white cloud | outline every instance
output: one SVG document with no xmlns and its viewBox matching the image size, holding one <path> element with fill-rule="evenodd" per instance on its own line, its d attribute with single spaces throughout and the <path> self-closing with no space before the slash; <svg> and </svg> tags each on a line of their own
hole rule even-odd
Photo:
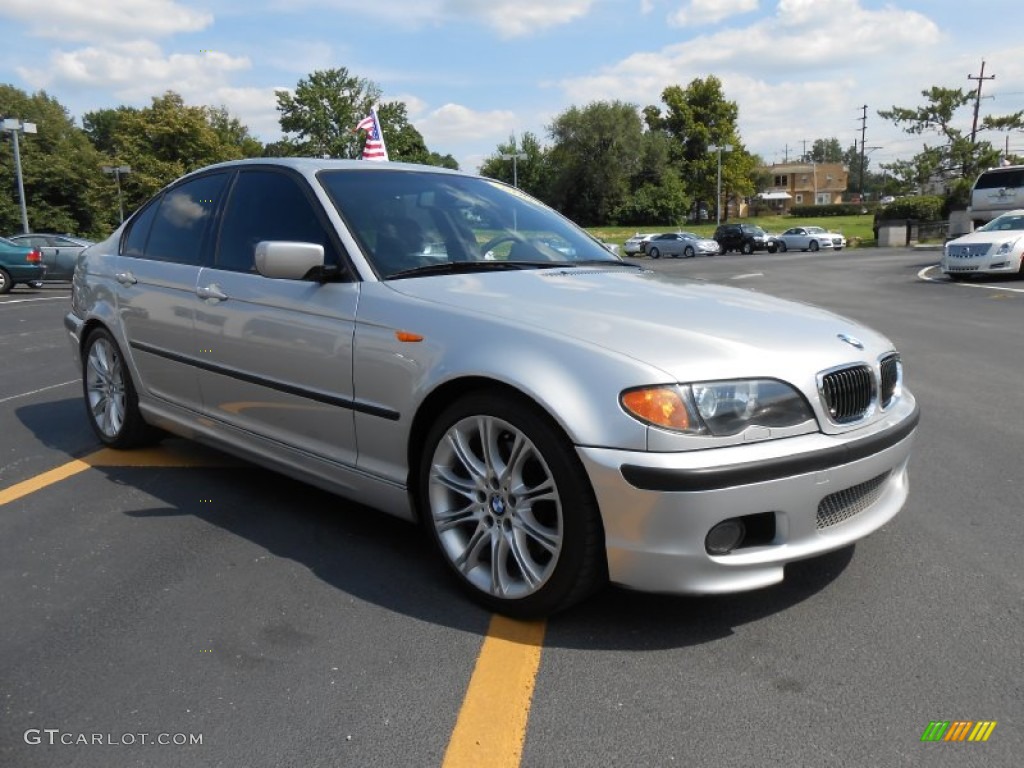
<svg viewBox="0 0 1024 768">
<path fill-rule="evenodd" d="M 727 18 L 752 11 L 757 10 L 760 0 L 691 0 L 669 16 L 669 23 L 678 26 L 691 26 L 715 24 Z"/>
<path fill-rule="evenodd" d="M 464 14 L 479 18 L 504 37 L 514 37 L 527 35 L 542 29 L 566 24 L 586 16 L 595 0 L 511 0 L 446 0 L 444 9 L 457 15 Z"/>
<path fill-rule="evenodd" d="M 476 111 L 459 104 L 449 103 L 434 110 L 416 121 L 416 126 L 430 147 L 436 143 L 450 145 L 465 142 L 477 143 L 483 140 L 492 140 L 496 143 L 507 138 L 516 127 L 516 117 L 514 112 L 505 110 Z"/>
<path fill-rule="evenodd" d="M 921 102 L 920 90 L 935 83 L 958 82 L 964 75 L 943 79 L 943 73 L 954 68 L 950 57 L 942 53 L 942 35 L 936 24 L 922 14 L 887 6 L 879 10 L 865 9 L 858 0 L 780 0 L 775 15 L 746 26 L 735 26 L 652 51 L 633 54 L 592 75 L 558 81 L 569 102 L 579 104 L 597 100 L 620 99 L 643 106 L 660 103 L 661 91 L 670 84 L 684 85 L 713 73 L 722 80 L 725 97 L 740 104 L 740 131 L 747 147 L 772 159 L 773 152 L 799 154 L 801 140 L 837 136 L 846 146 L 858 137 L 860 105 L 869 103 L 870 143 L 883 143 L 878 134 L 885 132 L 897 142 L 903 139 L 893 127 L 879 121 L 876 112 L 896 104 L 913 105 Z"/>
<path fill-rule="evenodd" d="M 172 0 L 45 0 L 5 0 L 0 9 L 0 17 L 5 16 L 24 23 L 32 35 L 69 40 L 118 40 L 130 36 L 154 37 L 202 30 L 212 24 L 214 18 L 210 13 L 193 9 Z"/>
<path fill-rule="evenodd" d="M 439 25 L 469 19 L 495 29 L 501 37 L 525 36 L 548 28 L 566 24 L 584 17 L 589 13 L 596 0 L 388 0 L 384 2 L 367 2 L 363 0 L 279 0 L 275 7 L 284 12 L 292 12 L 311 7 L 376 17 L 401 27 L 418 27 L 427 24 Z"/>
<path fill-rule="evenodd" d="M 227 84 L 230 74 L 251 68 L 251 61 L 245 57 L 233 57 L 221 52 L 164 54 L 156 43 L 142 40 L 134 42 L 109 44 L 102 47 L 88 47 L 70 51 L 55 51 L 44 67 L 18 67 L 18 74 L 36 88 L 64 87 L 110 89 L 118 96 L 131 102 L 136 102 L 171 89 L 187 97 L 192 94 L 202 97 Z"/>
</svg>

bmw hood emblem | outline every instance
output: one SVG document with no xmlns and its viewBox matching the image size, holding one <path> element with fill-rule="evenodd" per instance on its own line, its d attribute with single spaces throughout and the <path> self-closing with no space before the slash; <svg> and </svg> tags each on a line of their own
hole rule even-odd
<svg viewBox="0 0 1024 768">
<path fill-rule="evenodd" d="M 844 333 L 837 334 L 837 338 L 843 341 L 860 350 L 864 350 L 864 344 L 860 340 L 855 337 L 848 335 Z"/>
</svg>

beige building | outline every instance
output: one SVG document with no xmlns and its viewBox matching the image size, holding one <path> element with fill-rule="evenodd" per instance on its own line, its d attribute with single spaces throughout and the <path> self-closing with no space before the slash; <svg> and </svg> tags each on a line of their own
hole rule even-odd
<svg viewBox="0 0 1024 768">
<path fill-rule="evenodd" d="M 843 194 L 847 191 L 849 172 L 848 167 L 840 163 L 801 163 L 774 164 L 761 169 L 768 177 L 768 187 L 760 192 L 757 197 L 770 204 L 773 209 L 780 212 L 787 212 L 793 205 L 824 205 L 843 202 Z"/>
</svg>

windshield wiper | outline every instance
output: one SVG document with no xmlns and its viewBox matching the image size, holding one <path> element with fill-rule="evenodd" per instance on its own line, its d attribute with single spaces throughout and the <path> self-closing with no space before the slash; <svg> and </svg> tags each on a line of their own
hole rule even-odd
<svg viewBox="0 0 1024 768">
<path fill-rule="evenodd" d="M 645 269 L 641 264 L 632 263 L 614 259 L 589 259 L 585 260 L 573 260 L 560 263 L 559 266 L 618 266 L 636 269 Z"/>
<path fill-rule="evenodd" d="M 548 269 L 564 266 L 564 262 L 532 261 L 481 260 L 475 261 L 446 262 L 421 266 L 400 271 L 387 276 L 387 279 L 448 274 L 460 274 L 476 272 L 510 270 L 535 269 Z"/>
</svg>

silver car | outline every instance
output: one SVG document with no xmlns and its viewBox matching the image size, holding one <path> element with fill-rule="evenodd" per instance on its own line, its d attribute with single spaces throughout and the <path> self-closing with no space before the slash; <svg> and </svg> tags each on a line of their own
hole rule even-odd
<svg viewBox="0 0 1024 768">
<path fill-rule="evenodd" d="M 900 355 L 883 335 L 829 312 L 737 289 L 659 275 L 616 258 L 576 225 L 516 189 L 493 180 L 424 166 L 292 158 L 236 161 L 199 170 L 168 186 L 105 241 L 87 250 L 76 268 L 66 329 L 82 371 L 87 415 L 100 442 L 124 449 L 156 439 L 165 431 L 204 442 L 409 520 L 419 520 L 457 581 L 488 608 L 515 616 L 543 615 L 569 607 L 609 580 L 645 591 L 721 594 L 780 582 L 786 563 L 847 546 L 896 516 L 908 496 L 907 463 L 918 418 L 916 400 L 904 386 Z"/>
<path fill-rule="evenodd" d="M 657 259 L 663 256 L 677 258 L 692 258 L 697 255 L 713 256 L 719 253 L 720 248 L 718 242 L 690 232 L 676 232 L 655 235 L 647 242 L 645 250 L 648 256 L 653 259 Z"/>
</svg>

